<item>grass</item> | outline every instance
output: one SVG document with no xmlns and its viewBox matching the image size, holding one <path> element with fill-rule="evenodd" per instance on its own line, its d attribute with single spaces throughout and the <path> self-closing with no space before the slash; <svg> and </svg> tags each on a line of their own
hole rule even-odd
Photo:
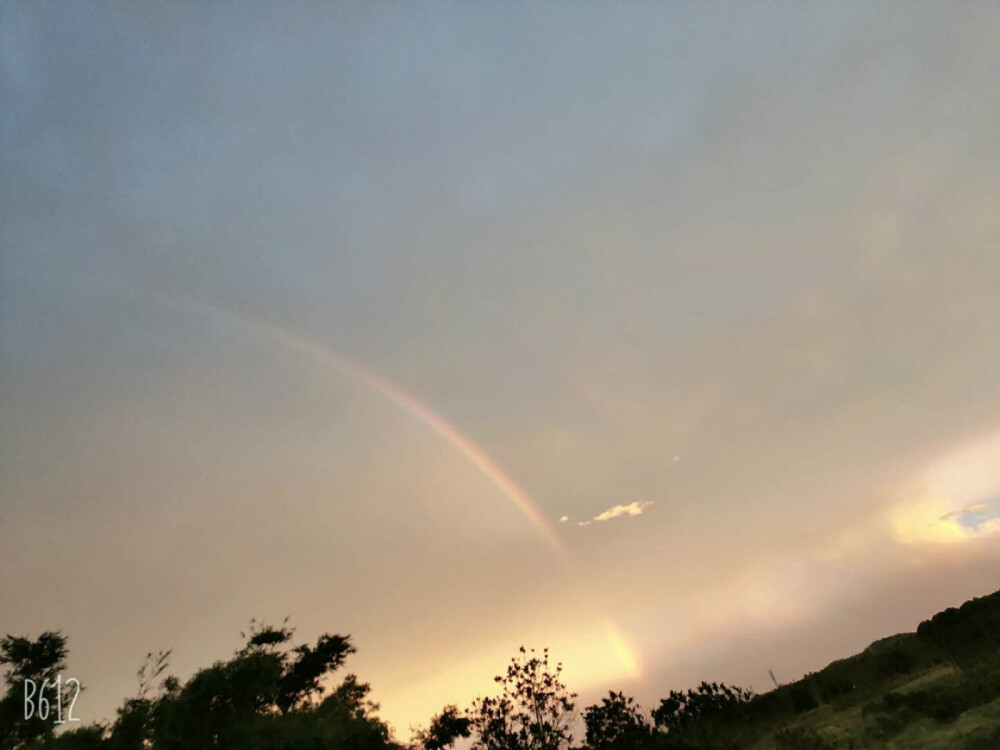
<svg viewBox="0 0 1000 750">
<path fill-rule="evenodd" d="M 870 711 L 880 705 L 880 700 L 885 693 L 912 694 L 931 688 L 956 689 L 962 684 L 962 675 L 952 666 L 938 665 L 919 673 L 896 678 L 884 684 L 884 692 L 871 696 L 854 696 L 854 700 L 845 699 L 835 703 L 826 704 L 773 727 L 772 731 L 752 746 L 752 750 L 784 750 L 789 747 L 788 737 L 797 737 L 802 744 L 794 747 L 840 750 L 859 750 L 878 747 L 890 750 L 995 750 L 1000 747 L 1000 699 L 964 711 L 954 721 L 939 721 L 925 717 L 909 717 L 890 737 L 880 730 L 877 712 Z"/>
</svg>

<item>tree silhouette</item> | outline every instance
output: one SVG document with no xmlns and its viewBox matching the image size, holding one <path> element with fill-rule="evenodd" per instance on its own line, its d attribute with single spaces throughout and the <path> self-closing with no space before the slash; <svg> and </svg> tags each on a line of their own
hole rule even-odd
<svg viewBox="0 0 1000 750">
<path fill-rule="evenodd" d="M 583 716 L 586 727 L 586 742 L 588 747 L 594 750 L 622 750 L 638 747 L 651 738 L 653 730 L 650 722 L 640 708 L 631 697 L 627 697 L 621 692 L 612 692 L 598 704 L 588 707 L 584 712 Z"/>
<path fill-rule="evenodd" d="M 441 713 L 433 717 L 427 730 L 419 730 L 414 733 L 414 743 L 426 750 L 442 750 L 450 746 L 460 738 L 467 738 L 471 736 L 472 719 L 463 713 L 454 705 L 449 705 L 444 708 Z"/>
<path fill-rule="evenodd" d="M 518 657 L 512 658 L 505 674 L 495 677 L 494 681 L 502 686 L 501 694 L 495 697 L 479 698 L 473 704 L 471 712 L 472 723 L 477 735 L 475 747 L 485 750 L 557 750 L 567 745 L 570 739 L 569 724 L 574 708 L 575 693 L 569 693 L 561 679 L 562 663 L 557 664 L 553 671 L 549 663 L 548 649 L 544 649 L 541 657 L 537 656 L 533 648 L 529 653 L 522 645 Z"/>
<path fill-rule="evenodd" d="M 14 748 L 40 738 L 51 736 L 53 728 L 52 719 L 43 720 L 36 714 L 26 720 L 24 701 L 27 680 L 33 681 L 36 687 L 36 695 L 45 681 L 52 683 L 64 668 L 67 654 L 66 637 L 57 631 L 45 631 L 35 640 L 25 637 L 6 636 L 0 640 L 0 663 L 7 667 L 4 676 L 7 687 L 6 693 L 0 701 L 0 743 L 5 748 Z"/>
<path fill-rule="evenodd" d="M 704 729 L 712 724 L 719 725 L 731 719 L 735 708 L 753 699 L 753 690 L 727 685 L 723 682 L 702 682 L 697 688 L 684 693 L 674 690 L 670 690 L 670 696 L 660 701 L 660 706 L 653 713 L 653 719 L 657 728 L 669 734 L 682 732 L 694 726 Z"/>
<path fill-rule="evenodd" d="M 113 726 L 110 744 L 112 750 L 139 750 L 146 747 L 152 742 L 154 726 L 154 713 L 162 703 L 165 697 L 175 695 L 179 689 L 179 684 L 176 678 L 168 676 L 162 680 L 159 686 L 153 684 L 169 666 L 170 650 L 162 651 L 155 653 L 150 652 L 136 674 L 139 684 L 136 696 L 126 700 L 117 712 L 117 718 Z"/>
<path fill-rule="evenodd" d="M 163 694 L 149 712 L 156 748 L 237 747 L 252 746 L 254 734 L 259 728 L 272 722 L 260 720 L 290 715 L 317 708 L 322 691 L 321 680 L 342 666 L 347 657 L 355 651 L 349 636 L 323 634 L 314 645 L 289 646 L 294 632 L 285 622 L 278 628 L 253 621 L 244 646 L 228 662 L 218 662 L 198 672 L 185 684 Z M 368 686 L 360 686 L 352 676 L 348 689 L 336 694 L 335 702 L 350 698 L 352 702 L 335 718 L 367 720 L 368 716 L 362 704 Z M 113 741 L 122 727 L 121 718 L 112 735 Z M 336 713 L 328 704 L 326 714 Z"/>
</svg>

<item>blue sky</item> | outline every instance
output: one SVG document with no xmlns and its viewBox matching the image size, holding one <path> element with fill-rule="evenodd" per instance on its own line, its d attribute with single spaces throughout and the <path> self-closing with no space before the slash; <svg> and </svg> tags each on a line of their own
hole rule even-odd
<svg viewBox="0 0 1000 750">
<path fill-rule="evenodd" d="M 957 521 L 963 526 L 973 529 L 977 529 L 989 521 L 1000 516 L 1000 498 L 990 498 L 982 502 L 968 508 L 957 517 Z"/>
</svg>

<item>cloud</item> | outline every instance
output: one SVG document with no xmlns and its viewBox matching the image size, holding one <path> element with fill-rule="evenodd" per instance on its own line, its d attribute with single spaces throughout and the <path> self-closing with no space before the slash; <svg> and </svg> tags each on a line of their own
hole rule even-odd
<svg viewBox="0 0 1000 750">
<path fill-rule="evenodd" d="M 959 445 L 920 472 L 900 494 L 907 498 L 890 510 L 889 520 L 899 540 L 909 544 L 966 542 L 995 534 L 1000 526 L 1000 432 Z"/>
<path fill-rule="evenodd" d="M 636 516 L 641 515 L 646 508 L 654 503 L 651 501 L 638 501 L 625 505 L 616 505 L 595 516 L 592 520 L 601 522 L 613 519 L 622 516 Z"/>
<path fill-rule="evenodd" d="M 1000 517 L 994 517 L 980 524 L 976 529 L 977 533 L 981 535 L 989 535 L 1000 534 Z"/>
<path fill-rule="evenodd" d="M 948 499 L 930 497 L 901 504 L 890 513 L 890 521 L 898 539 L 906 544 L 965 542 L 992 535 L 1000 531 L 1000 507 L 994 509 L 994 503 L 976 503 L 941 515 L 941 507 Z"/>
<path fill-rule="evenodd" d="M 989 507 L 987 503 L 977 503 L 957 510 L 953 511 L 941 516 L 940 521 L 945 521 L 957 518 L 966 514 L 982 512 L 988 510 Z"/>
<path fill-rule="evenodd" d="M 942 544 L 966 541 L 973 535 L 973 531 L 958 523 L 953 514 L 941 512 L 950 504 L 947 498 L 924 496 L 915 498 L 910 498 L 896 505 L 889 513 L 889 523 L 897 539 L 905 544 Z"/>
<path fill-rule="evenodd" d="M 641 515 L 646 508 L 654 503 L 651 501 L 638 501 L 625 505 L 616 505 L 604 511 L 590 519 L 576 522 L 576 526 L 585 527 L 590 525 L 594 522 L 601 522 L 623 516 L 636 516 Z M 571 520 L 568 515 L 564 515 L 559 518 L 559 523 L 565 523 Z"/>
</svg>

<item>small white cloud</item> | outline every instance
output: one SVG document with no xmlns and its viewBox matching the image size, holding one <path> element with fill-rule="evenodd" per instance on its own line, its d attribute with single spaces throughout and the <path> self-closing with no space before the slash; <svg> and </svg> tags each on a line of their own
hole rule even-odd
<svg viewBox="0 0 1000 750">
<path fill-rule="evenodd" d="M 581 522 L 577 522 L 577 525 L 582 527 L 591 525 L 591 521 L 579 521 Z"/>
<path fill-rule="evenodd" d="M 610 520 L 622 516 L 636 516 L 641 515 L 646 508 L 653 504 L 652 501 L 638 501 L 625 505 L 617 505 L 595 516 L 593 520 L 600 522 Z"/>
<path fill-rule="evenodd" d="M 677 463 L 681 460 L 681 456 L 679 455 L 674 455 L 672 460 L 672 464 L 676 464 Z"/>
<path fill-rule="evenodd" d="M 559 522 L 562 523 L 566 523 L 569 519 L 568 515 L 564 515 L 559 518 Z"/>
</svg>

